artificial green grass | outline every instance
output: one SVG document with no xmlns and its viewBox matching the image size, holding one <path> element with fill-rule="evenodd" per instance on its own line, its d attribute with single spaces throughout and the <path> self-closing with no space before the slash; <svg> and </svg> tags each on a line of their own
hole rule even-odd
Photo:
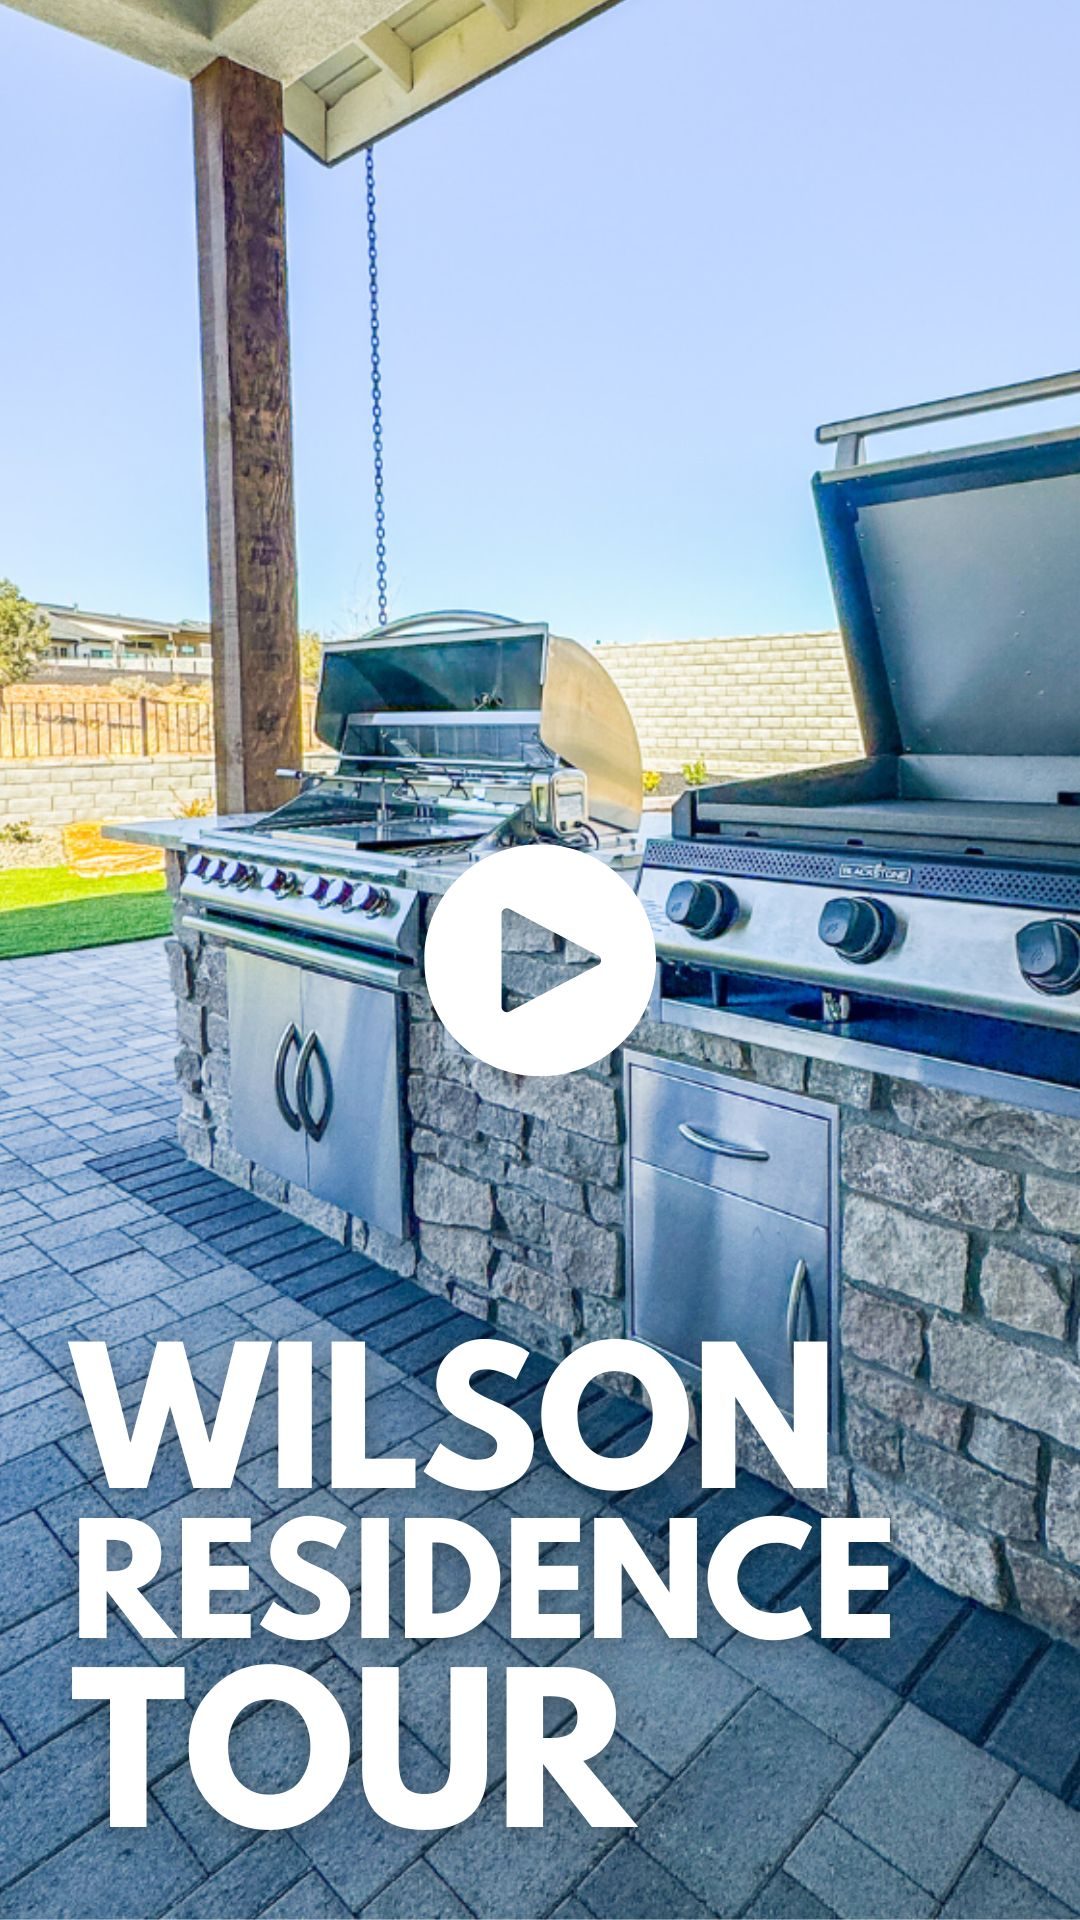
<svg viewBox="0 0 1080 1920">
<path fill-rule="evenodd" d="M 171 909 L 162 873 L 119 874 L 100 878 L 85 878 L 64 867 L 14 869 L 0 873 L 0 960 L 161 936 L 171 929 Z"/>
</svg>

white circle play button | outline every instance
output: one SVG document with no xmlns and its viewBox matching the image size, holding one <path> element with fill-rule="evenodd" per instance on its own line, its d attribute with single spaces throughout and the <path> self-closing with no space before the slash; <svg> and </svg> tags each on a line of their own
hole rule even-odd
<svg viewBox="0 0 1080 1920">
<path fill-rule="evenodd" d="M 645 910 L 627 881 L 592 855 L 549 845 L 531 845 L 504 850 L 480 861 L 455 880 L 435 910 L 426 938 L 424 962 L 427 985 L 438 1016 L 461 1046 L 491 1066 L 516 1074 L 550 1076 L 588 1067 L 622 1042 L 641 1018 L 651 995 L 656 960 L 653 936 Z M 588 951 L 593 965 L 508 1012 L 503 1007 L 503 914 L 511 911 Z"/>
</svg>

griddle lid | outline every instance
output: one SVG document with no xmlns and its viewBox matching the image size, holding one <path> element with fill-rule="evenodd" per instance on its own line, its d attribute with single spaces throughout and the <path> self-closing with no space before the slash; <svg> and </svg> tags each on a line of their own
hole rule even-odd
<svg viewBox="0 0 1080 1920">
<path fill-rule="evenodd" d="M 1080 432 L 1070 431 L 822 473 L 814 481 L 817 510 L 867 752 L 970 756 L 1074 756 L 1080 753 Z"/>
</svg>

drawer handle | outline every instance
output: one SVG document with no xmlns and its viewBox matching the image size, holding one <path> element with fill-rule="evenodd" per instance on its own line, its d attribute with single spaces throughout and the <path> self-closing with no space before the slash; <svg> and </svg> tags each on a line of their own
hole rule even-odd
<svg viewBox="0 0 1080 1920">
<path fill-rule="evenodd" d="M 700 1131 L 684 1120 L 677 1125 L 679 1134 L 692 1144 L 710 1152 L 733 1159 L 758 1162 L 767 1162 L 771 1156 L 768 1151 L 719 1138 Z"/>
<path fill-rule="evenodd" d="M 786 1318 L 786 1332 L 789 1349 L 793 1352 L 797 1337 L 798 1323 L 804 1288 L 808 1277 L 808 1269 L 805 1260 L 801 1258 L 796 1263 L 792 1277 L 788 1300 Z"/>
</svg>

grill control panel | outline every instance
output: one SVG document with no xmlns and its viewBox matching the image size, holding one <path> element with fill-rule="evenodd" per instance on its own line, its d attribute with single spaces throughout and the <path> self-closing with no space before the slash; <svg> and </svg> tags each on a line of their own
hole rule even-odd
<svg viewBox="0 0 1080 1920">
<path fill-rule="evenodd" d="M 877 996 L 1080 1030 L 1080 919 L 1034 918 L 1029 908 L 895 891 L 887 895 L 771 877 L 732 875 L 730 885 L 708 870 L 708 848 L 677 842 L 649 846 L 638 886 L 662 958 L 696 966 L 814 983 L 843 992 L 856 984 Z M 695 851 L 703 855 L 700 869 L 689 865 Z"/>
<path fill-rule="evenodd" d="M 240 919 L 324 939 L 389 948 L 412 957 L 418 952 L 418 895 L 414 889 L 364 877 L 230 858 L 202 851 L 189 860 L 181 888 L 182 899 L 210 920 Z"/>
</svg>

